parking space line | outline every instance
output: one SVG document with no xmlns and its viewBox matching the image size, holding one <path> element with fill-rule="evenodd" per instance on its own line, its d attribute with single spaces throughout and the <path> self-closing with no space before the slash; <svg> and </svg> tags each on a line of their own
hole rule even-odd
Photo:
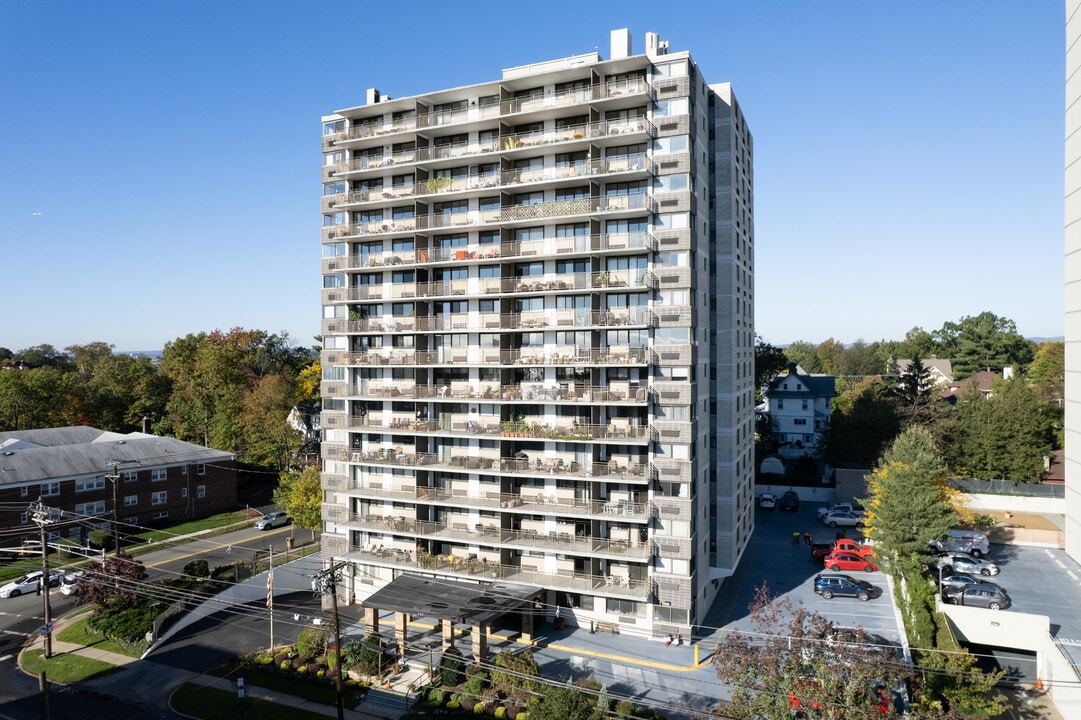
<svg viewBox="0 0 1081 720">
<path fill-rule="evenodd" d="M 1055 555 L 1048 549 L 1043 550 L 1048 556 L 1049 558 L 1054 559 L 1055 559 Z"/>
<path fill-rule="evenodd" d="M 1055 562 L 1056 566 L 1060 567 L 1062 569 L 1067 569 L 1066 565 L 1060 560 L 1056 559 Z"/>
<path fill-rule="evenodd" d="M 1078 576 L 1071 570 L 1067 570 L 1067 573 L 1070 578 L 1076 581 L 1078 580 Z"/>
</svg>

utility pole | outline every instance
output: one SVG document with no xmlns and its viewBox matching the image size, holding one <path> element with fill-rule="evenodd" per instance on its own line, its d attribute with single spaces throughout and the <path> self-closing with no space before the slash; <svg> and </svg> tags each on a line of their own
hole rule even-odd
<svg viewBox="0 0 1081 720">
<path fill-rule="evenodd" d="M 137 461 L 131 461 L 111 459 L 105 462 L 109 467 L 109 472 L 104 476 L 112 482 L 112 499 L 113 519 L 114 555 L 120 556 L 119 527 L 119 520 L 117 494 L 117 487 L 120 476 L 118 470 L 119 466 L 125 464 L 133 464 L 137 466 L 141 463 Z"/>
<path fill-rule="evenodd" d="M 44 609 L 44 623 L 42 629 L 42 633 L 44 641 L 44 658 L 49 660 L 52 656 L 52 633 L 51 610 L 49 595 L 49 580 L 48 549 L 46 533 L 46 525 L 54 521 L 59 515 L 59 510 L 44 506 L 39 498 L 37 502 L 30 505 L 28 510 L 31 520 L 39 525 L 41 536 L 42 562 L 42 576 L 39 586 L 42 592 Z"/>
<path fill-rule="evenodd" d="M 268 545 L 269 557 L 269 567 L 267 583 L 267 595 L 266 604 L 269 611 L 269 621 L 270 643 L 269 648 L 272 655 L 274 650 L 273 597 L 273 575 L 274 571 L 273 554 L 273 545 Z"/>
<path fill-rule="evenodd" d="M 340 628 L 336 589 L 342 578 L 341 571 L 348 564 L 344 561 L 335 563 L 317 575 L 313 576 L 312 588 L 318 596 L 330 593 L 332 599 L 333 619 L 335 638 L 336 681 L 337 698 L 336 703 L 338 720 L 344 720 L 344 713 L 342 673 L 340 650 Z"/>
</svg>

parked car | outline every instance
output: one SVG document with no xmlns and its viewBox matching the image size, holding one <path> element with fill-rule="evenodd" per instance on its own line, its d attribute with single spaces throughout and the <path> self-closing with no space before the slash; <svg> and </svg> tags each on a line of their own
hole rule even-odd
<svg viewBox="0 0 1081 720">
<path fill-rule="evenodd" d="M 834 552 L 824 558 L 824 567 L 835 572 L 842 570 L 861 570 L 865 572 L 870 572 L 877 571 L 878 567 L 869 560 L 855 553 L 843 551 Z"/>
<path fill-rule="evenodd" d="M 938 551 L 950 553 L 967 553 L 978 559 L 990 552 L 989 539 L 984 533 L 974 530 L 952 529 L 942 535 L 938 540 L 930 541 L 929 545 Z"/>
<path fill-rule="evenodd" d="M 292 521 L 285 511 L 273 511 L 256 521 L 254 525 L 255 529 L 264 530 L 268 530 L 275 527 L 287 525 Z"/>
<path fill-rule="evenodd" d="M 854 597 L 862 601 L 866 601 L 873 598 L 878 598 L 882 593 L 882 589 L 866 581 L 857 579 L 845 574 L 823 573 L 816 576 L 814 580 L 814 591 L 825 599 L 830 599 L 836 596 L 843 597 Z"/>
<path fill-rule="evenodd" d="M 779 506 L 782 511 L 798 511 L 800 503 L 798 494 L 794 491 L 785 491 L 780 500 Z"/>
<path fill-rule="evenodd" d="M 34 571 L 18 578 L 0 587 L 0 598 L 15 598 L 25 593 L 38 592 L 43 571 Z M 49 573 L 48 587 L 57 587 L 63 579 L 63 572 L 52 569 Z"/>
<path fill-rule="evenodd" d="M 79 595 L 78 581 L 84 576 L 83 570 L 70 573 L 65 573 L 61 584 L 60 589 L 62 594 L 68 596 Z"/>
<path fill-rule="evenodd" d="M 935 559 L 935 566 L 945 574 L 962 573 L 971 575 L 996 576 L 1000 571 L 997 565 L 990 561 L 979 559 L 963 554 L 944 554 Z"/>
<path fill-rule="evenodd" d="M 777 500 L 775 495 L 772 493 L 763 493 L 758 498 L 758 506 L 763 509 L 771 510 L 775 509 Z"/>
<path fill-rule="evenodd" d="M 983 583 L 943 593 L 943 597 L 945 601 L 965 606 L 981 607 L 993 610 L 1003 609 L 1010 605 L 1010 599 L 1001 587 L 992 583 Z"/>
<path fill-rule="evenodd" d="M 863 515 L 864 514 L 861 508 L 850 503 L 840 503 L 827 507 L 819 507 L 817 511 L 818 517 L 820 518 L 833 512 L 850 512 L 859 515 Z"/>
<path fill-rule="evenodd" d="M 948 592 L 962 590 L 966 588 L 981 585 L 999 586 L 983 578 L 965 573 L 951 573 L 953 574 L 944 575 L 939 583 L 940 589 L 944 596 Z"/>
<path fill-rule="evenodd" d="M 813 543 L 811 547 L 811 555 L 813 559 L 820 561 L 833 552 L 835 548 L 832 543 Z"/>
<path fill-rule="evenodd" d="M 857 554 L 861 557 L 872 559 L 876 558 L 877 556 L 872 546 L 867 544 L 858 542 L 854 540 L 842 538 L 835 541 L 832 547 L 834 551 L 843 551 Z"/>
<path fill-rule="evenodd" d="M 834 511 L 820 517 L 821 521 L 826 525 L 832 528 L 841 527 L 857 527 L 862 525 L 865 517 L 849 511 Z"/>
</svg>

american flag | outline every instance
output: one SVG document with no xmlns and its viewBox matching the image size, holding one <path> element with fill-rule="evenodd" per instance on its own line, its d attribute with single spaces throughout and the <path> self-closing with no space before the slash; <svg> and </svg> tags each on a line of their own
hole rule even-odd
<svg viewBox="0 0 1081 720">
<path fill-rule="evenodd" d="M 267 594 L 266 599 L 266 607 L 272 607 L 272 593 L 273 573 L 272 571 L 268 573 L 266 585 Z"/>
</svg>

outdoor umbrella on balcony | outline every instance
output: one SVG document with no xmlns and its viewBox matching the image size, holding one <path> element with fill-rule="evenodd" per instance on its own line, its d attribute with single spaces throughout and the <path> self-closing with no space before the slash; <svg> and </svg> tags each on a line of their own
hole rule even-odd
<svg viewBox="0 0 1081 720">
<path fill-rule="evenodd" d="M 529 458 L 528 454 L 523 451 L 519 451 L 513 456 L 517 459 L 528 460 Z"/>
</svg>

